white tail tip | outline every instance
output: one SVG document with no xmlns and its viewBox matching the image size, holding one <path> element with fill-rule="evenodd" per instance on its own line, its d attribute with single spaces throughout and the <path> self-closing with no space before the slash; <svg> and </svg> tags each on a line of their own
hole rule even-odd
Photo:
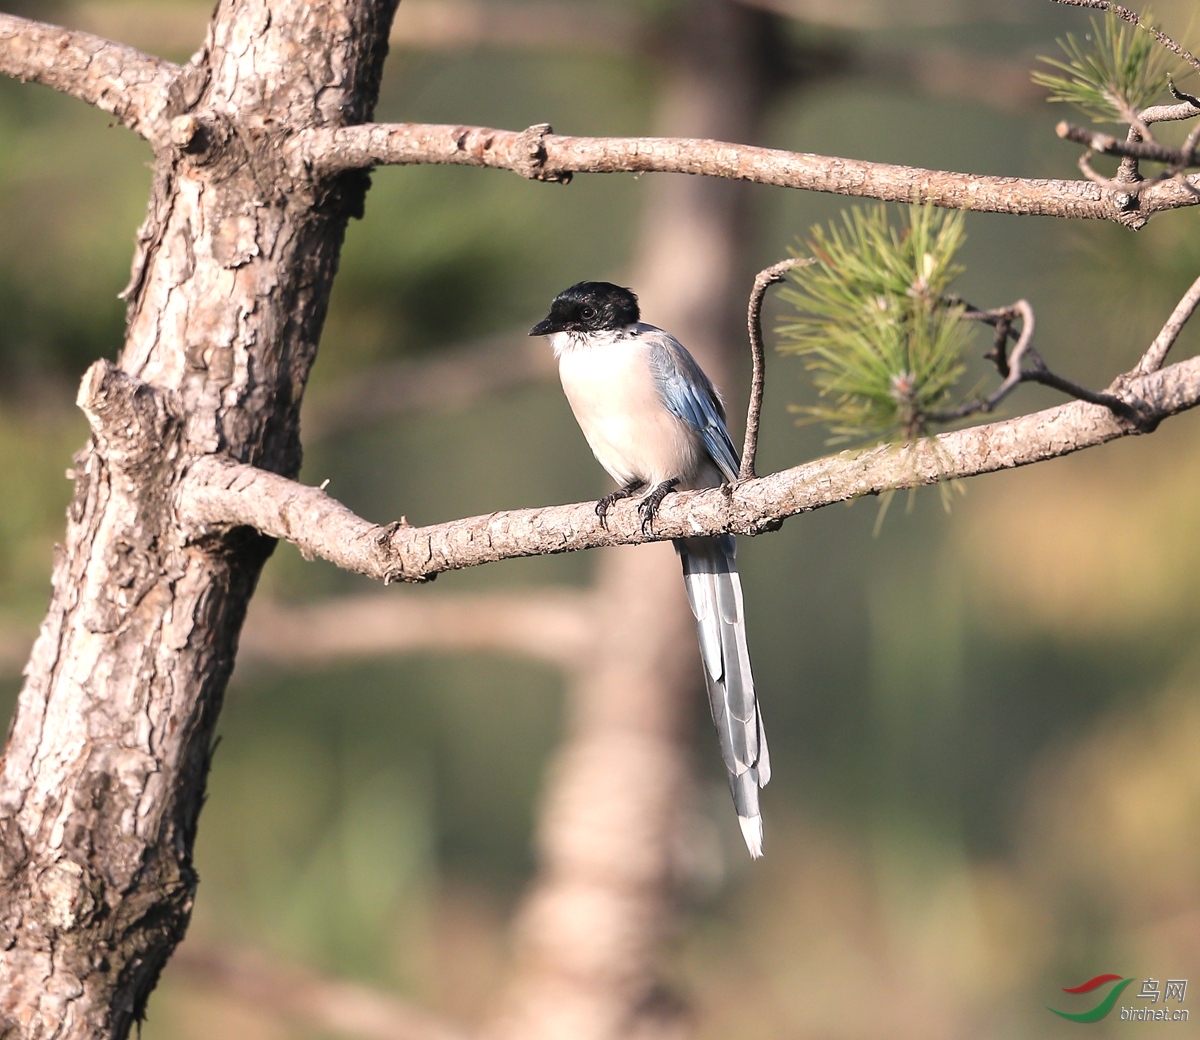
<svg viewBox="0 0 1200 1040">
<path fill-rule="evenodd" d="M 757 859 L 763 857 L 763 827 L 761 814 L 750 817 L 742 816 L 738 817 L 739 822 L 745 842 L 752 858 Z"/>
</svg>

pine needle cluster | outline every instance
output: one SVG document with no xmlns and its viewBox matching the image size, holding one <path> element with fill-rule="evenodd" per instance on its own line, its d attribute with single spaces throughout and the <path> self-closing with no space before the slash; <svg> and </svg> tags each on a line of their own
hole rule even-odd
<svg viewBox="0 0 1200 1040">
<path fill-rule="evenodd" d="M 804 421 L 827 423 L 836 440 L 913 438 L 924 433 L 928 414 L 941 408 L 965 369 L 963 356 L 974 330 L 961 319 L 964 306 L 947 301 L 946 290 L 963 269 L 953 259 L 964 239 L 963 214 L 914 206 L 903 212 L 900 227 L 890 223 L 886 206 L 845 210 L 841 224 L 813 228 L 802 246 L 817 262 L 792 271 L 793 284 L 780 294 L 796 311 L 779 326 L 780 350 L 804 357 L 824 403 L 814 407 L 794 407 Z"/>
<path fill-rule="evenodd" d="M 1178 68 L 1174 56 L 1157 42 L 1150 28 L 1153 14 L 1149 10 L 1141 17 L 1143 25 L 1134 25 L 1109 12 L 1103 19 L 1092 18 L 1091 31 L 1081 40 L 1071 33 L 1058 41 L 1066 60 L 1044 57 L 1038 59 L 1060 71 L 1033 73 L 1034 82 L 1051 90 L 1048 101 L 1072 103 L 1097 122 L 1132 124 L 1140 110 L 1163 95 Z"/>
</svg>

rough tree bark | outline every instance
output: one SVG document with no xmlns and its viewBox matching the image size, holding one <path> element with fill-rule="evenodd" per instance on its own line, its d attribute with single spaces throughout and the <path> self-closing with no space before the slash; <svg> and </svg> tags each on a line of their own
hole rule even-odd
<svg viewBox="0 0 1200 1040">
<path fill-rule="evenodd" d="M 96 74 L 95 99 L 117 98 L 111 109 L 157 144 L 154 186 L 128 289 L 128 331 L 118 368 L 95 366 L 79 393 L 94 434 L 75 462 L 76 492 L 53 573 L 53 599 L 26 671 L 0 780 L 0 1037 L 123 1037 L 140 1017 L 161 968 L 186 927 L 196 886 L 192 849 L 215 723 L 249 597 L 273 542 L 243 527 L 188 542 L 172 514 L 173 493 L 186 457 L 217 451 L 292 476 L 301 462 L 296 411 L 320 333 L 346 221 L 363 208 L 364 174 L 328 178 L 289 168 L 280 159 L 286 131 L 361 122 L 373 112 L 395 0 L 220 0 L 202 51 L 176 76 L 160 71 L 130 107 L 120 99 L 140 65 L 118 49 L 115 58 L 67 34 L 43 43 L 51 70 L 67 59 Z M 26 57 L 21 36 L 0 40 L 5 59 Z"/>
<path fill-rule="evenodd" d="M 348 217 L 360 211 L 371 163 L 454 163 L 507 168 L 538 180 L 566 180 L 572 172 L 680 172 L 958 208 L 1110 219 L 1136 228 L 1153 212 L 1196 204 L 1200 180 L 1175 176 L 1134 195 L 1101 183 L 984 177 L 774 151 L 704 139 L 598 139 L 555 137 L 545 125 L 514 133 L 475 128 L 368 125 L 395 0 L 220 0 L 201 53 L 182 69 L 106 41 L 0 14 L 0 73 L 38 80 L 99 106 L 147 138 L 157 150 L 155 183 L 129 286 L 129 329 L 118 366 L 93 365 L 78 397 L 94 433 L 76 463 L 77 491 L 54 570 L 54 598 L 30 660 L 0 779 L 0 1037 L 123 1037 L 140 1015 L 160 968 L 185 928 L 195 886 L 191 852 L 214 724 L 247 602 L 275 535 L 375 577 L 425 580 L 439 571 L 510 557 L 645 541 L 630 508 L 615 508 L 604 532 L 589 504 L 498 514 L 422 529 L 370 525 L 316 490 L 292 481 L 300 456 L 296 417 Z M 1142 364 L 1112 385 L 1137 422 L 1084 402 L 897 447 L 833 457 L 731 488 L 672 496 L 656 523 L 654 537 L 768 530 L 783 517 L 867 493 L 1036 462 L 1151 428 L 1164 417 L 1200 404 L 1200 358 L 1159 369 L 1174 334 L 1167 329 Z M 1199 110 L 1189 104 L 1160 118 L 1193 118 Z"/>
</svg>

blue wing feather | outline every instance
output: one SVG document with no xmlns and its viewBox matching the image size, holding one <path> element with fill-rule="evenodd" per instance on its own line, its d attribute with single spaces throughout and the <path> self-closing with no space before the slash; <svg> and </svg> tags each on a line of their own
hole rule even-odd
<svg viewBox="0 0 1200 1040">
<path fill-rule="evenodd" d="M 726 427 L 724 408 L 712 383 L 688 351 L 673 337 L 656 327 L 643 325 L 638 328 L 638 335 L 651 341 L 651 358 L 658 388 L 668 409 L 701 435 L 708 453 L 725 478 L 731 482 L 737 479 L 740 464 L 738 455 Z"/>
</svg>

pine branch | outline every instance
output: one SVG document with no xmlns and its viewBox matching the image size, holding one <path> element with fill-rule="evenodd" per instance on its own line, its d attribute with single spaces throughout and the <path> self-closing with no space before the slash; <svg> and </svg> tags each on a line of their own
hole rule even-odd
<svg viewBox="0 0 1200 1040">
<path fill-rule="evenodd" d="M 922 203 L 950 209 L 1108 220 L 1139 225 L 1155 212 L 1195 205 L 1200 199 L 1188 183 L 1160 183 L 1141 195 L 1136 215 L 1100 186 L 1084 181 L 973 175 L 771 149 L 712 140 L 679 138 L 600 138 L 557 135 L 545 123 L 518 132 L 460 125 L 404 124 L 365 124 L 351 127 L 314 129 L 300 132 L 291 146 L 292 160 L 302 166 L 329 173 L 378 165 L 446 164 L 508 169 L 530 179 L 567 183 L 575 173 L 660 172 L 686 173 L 902 203 Z"/>
<path fill-rule="evenodd" d="M 179 66 L 136 50 L 90 34 L 0 13 L 0 73 L 20 80 L 36 82 L 75 97 L 117 117 L 118 121 L 154 144 L 166 141 L 169 131 L 166 114 L 171 87 L 181 72 Z"/>
<path fill-rule="evenodd" d="M 1200 405 L 1200 358 L 1193 358 L 1160 371 L 1124 381 L 1121 398 L 1136 403 L 1145 423 L 1140 427 L 1113 415 L 1108 407 L 1079 401 L 1008 420 L 860 452 L 843 452 L 735 486 L 671 495 L 664 501 L 650 536 L 643 535 L 635 506 L 618 502 L 601 528 L 592 502 L 501 512 L 423 527 L 372 524 L 318 489 L 213 455 L 197 459 L 183 480 L 177 505 L 182 520 L 195 526 L 197 538 L 215 526 L 244 525 L 297 544 L 302 551 L 382 581 L 429 581 L 439 573 L 507 559 L 672 538 L 727 533 L 754 535 L 777 526 L 784 518 L 867 495 L 1007 469 L 1055 458 L 1149 429 L 1165 418 Z"/>
</svg>

